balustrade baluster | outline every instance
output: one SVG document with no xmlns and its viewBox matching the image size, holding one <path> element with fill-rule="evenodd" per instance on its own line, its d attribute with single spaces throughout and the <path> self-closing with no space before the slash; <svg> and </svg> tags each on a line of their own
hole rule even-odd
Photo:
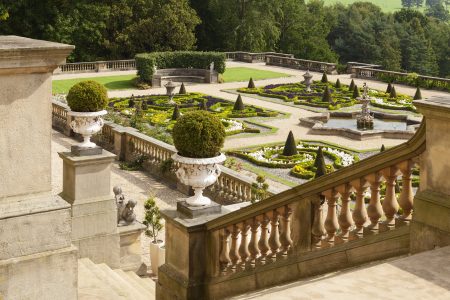
<svg viewBox="0 0 450 300">
<path fill-rule="evenodd" d="M 264 214 L 262 217 L 261 224 L 261 233 L 260 238 L 258 242 L 258 246 L 261 256 L 261 263 L 265 263 L 268 251 L 270 250 L 269 241 L 268 243 L 269 237 L 269 231 L 268 226 L 270 221 L 268 217 Z"/>
<path fill-rule="evenodd" d="M 222 273 L 226 273 L 226 270 L 231 263 L 231 260 L 229 254 L 230 254 L 230 250 L 229 243 L 228 241 L 230 236 L 230 232 L 226 229 L 224 229 L 222 234 L 221 237 L 221 252 L 219 258 L 220 265 L 220 269 Z"/>
<path fill-rule="evenodd" d="M 245 269 L 247 261 L 250 256 L 249 245 L 248 235 L 249 229 L 250 226 L 244 221 L 242 224 L 241 235 L 241 240 L 239 249 L 239 253 L 241 260 L 241 269 Z"/>
<path fill-rule="evenodd" d="M 231 233 L 231 242 L 230 255 L 230 259 L 232 263 L 232 269 L 235 270 L 240 259 L 239 251 L 238 242 L 240 231 L 239 227 L 237 225 L 233 225 L 233 227 Z"/>
<path fill-rule="evenodd" d="M 273 209 L 272 214 L 270 221 L 270 225 L 271 225 L 270 229 L 269 246 L 271 251 L 271 255 L 270 256 L 273 260 L 276 259 L 276 256 L 280 248 L 281 244 L 279 238 L 279 227 L 278 229 L 279 223 L 279 213 L 276 211 L 278 210 L 274 210 Z"/>
<path fill-rule="evenodd" d="M 380 188 L 382 176 L 378 173 L 370 175 L 366 177 L 370 184 L 371 194 L 371 198 L 369 204 L 367 208 L 367 213 L 371 223 L 369 226 L 370 230 L 375 231 L 379 230 L 379 220 L 381 217 L 383 212 L 380 200 Z"/>
<path fill-rule="evenodd" d="M 398 210 L 399 206 L 397 202 L 395 191 L 395 183 L 397 176 L 397 168 L 393 167 L 382 170 L 382 174 L 386 181 L 386 189 L 385 196 L 384 200 L 382 204 L 382 208 L 386 217 L 385 223 L 389 227 L 395 226 L 395 216 Z"/>
<path fill-rule="evenodd" d="M 351 184 L 356 191 L 356 200 L 354 209 L 352 215 L 356 228 L 355 233 L 359 236 L 363 236 L 363 231 L 364 225 L 367 221 L 368 215 L 367 217 L 367 212 L 364 200 L 365 191 L 367 190 L 366 181 L 363 179 L 357 179 L 359 180 L 352 181 Z"/>
<path fill-rule="evenodd" d="M 346 184 L 337 188 L 337 189 L 341 196 L 341 200 L 342 206 L 338 217 L 338 221 L 341 231 L 340 237 L 343 242 L 347 242 L 349 237 L 349 231 L 351 226 L 353 226 L 353 220 L 350 209 L 350 197 L 352 189 L 351 184 Z"/>
<path fill-rule="evenodd" d="M 260 224 L 256 217 L 254 217 L 252 221 L 251 228 L 251 238 L 249 243 L 250 261 L 252 267 L 256 266 L 256 261 L 259 255 L 258 240 L 258 232 L 260 225 Z"/>
<path fill-rule="evenodd" d="M 281 252 L 283 256 L 287 256 L 289 250 L 292 246 L 291 231 L 291 219 L 292 211 L 288 205 L 284 206 L 284 211 L 281 218 L 282 227 L 282 231 L 280 237 L 280 241 L 282 248 L 281 247 Z"/>
<path fill-rule="evenodd" d="M 414 197 L 412 185 L 412 170 L 414 163 L 410 160 L 409 160 L 402 163 L 398 166 L 402 174 L 402 187 L 401 192 L 399 198 L 399 204 L 403 211 L 402 220 L 407 221 L 411 220 L 413 205 L 413 199 Z"/>
<path fill-rule="evenodd" d="M 327 201 L 327 206 L 328 206 L 326 219 L 324 225 L 325 228 L 327 233 L 327 240 L 330 245 L 334 244 L 335 240 L 335 236 L 337 231 L 339 227 L 336 211 L 337 202 L 339 198 L 339 193 L 333 189 L 325 192 L 322 194 L 326 197 Z"/>
<path fill-rule="evenodd" d="M 324 223 L 323 216 L 323 206 L 324 200 L 325 200 L 323 196 L 320 196 L 320 198 L 313 201 L 314 211 L 314 216 L 311 234 L 312 232 L 313 246 L 316 250 L 321 248 L 321 244 L 322 238 L 325 233 Z"/>
</svg>

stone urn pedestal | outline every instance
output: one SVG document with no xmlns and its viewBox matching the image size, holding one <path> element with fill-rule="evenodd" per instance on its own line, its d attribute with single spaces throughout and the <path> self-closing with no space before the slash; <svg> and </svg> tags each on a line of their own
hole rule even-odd
<svg viewBox="0 0 450 300">
<path fill-rule="evenodd" d="M 69 111 L 67 115 L 72 116 L 73 120 L 70 124 L 71 129 L 75 132 L 83 136 L 84 141 L 76 145 L 79 147 L 84 149 L 91 148 L 95 148 L 96 144 L 90 141 L 92 135 L 99 132 L 102 128 L 104 124 L 102 117 L 107 114 L 106 110 L 95 112 L 81 112 Z"/>
<path fill-rule="evenodd" d="M 182 156 L 178 154 L 174 154 L 171 159 L 180 164 L 180 166 L 176 173 L 178 179 L 184 184 L 192 187 L 194 191 L 195 195 L 187 199 L 186 198 L 186 203 L 191 206 L 207 206 L 211 204 L 211 199 L 203 195 L 203 190 L 207 187 L 215 183 L 221 172 L 219 165 L 224 162 L 226 158 L 224 154 L 210 158 L 191 158 Z"/>
</svg>

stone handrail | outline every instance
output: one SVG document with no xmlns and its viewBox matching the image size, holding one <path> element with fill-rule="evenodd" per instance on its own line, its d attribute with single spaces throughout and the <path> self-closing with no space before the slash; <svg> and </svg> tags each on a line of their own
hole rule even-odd
<svg viewBox="0 0 450 300">
<path fill-rule="evenodd" d="M 259 62 L 266 62 L 267 58 L 267 56 L 272 56 L 283 57 L 294 58 L 294 54 L 290 54 L 271 52 L 267 52 L 255 53 L 247 52 L 238 51 L 234 52 L 225 52 L 227 60 L 232 60 L 246 62 L 250 63 Z"/>
<path fill-rule="evenodd" d="M 308 70 L 319 72 L 325 72 L 328 74 L 337 74 L 337 67 L 335 63 L 320 62 L 318 61 L 299 59 L 293 58 L 268 55 L 266 58 L 266 64 L 271 65 L 289 68 L 295 69 Z"/>
<path fill-rule="evenodd" d="M 371 79 L 380 80 L 380 76 L 399 78 L 404 78 L 408 77 L 409 73 L 396 72 L 394 71 L 382 70 L 371 67 L 363 66 L 351 66 L 351 76 L 357 78 Z M 422 81 L 433 81 L 433 88 L 444 89 L 450 90 L 450 79 L 428 76 L 418 75 L 416 80 L 420 83 Z M 408 83 L 402 82 L 398 82 L 406 84 Z"/>
<path fill-rule="evenodd" d="M 171 157 L 176 151 L 175 147 L 141 133 L 133 128 L 125 127 L 106 121 L 103 127 L 100 135 L 96 137 L 99 142 L 106 149 L 116 154 L 120 160 L 130 162 L 140 157 L 145 157 L 145 162 L 143 167 L 154 175 L 163 177 L 176 183 L 175 172 L 177 166 L 175 162 L 168 162 L 173 164 L 163 171 L 162 165 L 171 160 Z M 256 197 L 251 190 L 252 179 L 244 176 L 228 168 L 221 166 L 222 172 L 217 181 L 214 185 L 206 189 L 204 193 L 211 197 L 217 202 L 224 204 L 238 203 L 250 201 Z M 69 136 L 74 134 L 72 133 L 69 126 L 71 120 L 67 113 L 69 108 L 64 104 L 57 101 L 53 101 L 52 106 L 52 124 L 54 128 Z M 270 187 L 268 195 L 270 196 L 280 191 Z"/>
<path fill-rule="evenodd" d="M 129 59 L 127 60 L 101 61 L 87 62 L 68 63 L 59 66 L 54 72 L 54 74 L 69 73 L 74 73 L 97 72 L 117 71 L 132 70 L 136 69 L 135 59 Z"/>
<path fill-rule="evenodd" d="M 350 73 L 351 75 L 353 67 L 362 67 L 369 68 L 378 69 L 382 67 L 381 65 L 373 64 L 364 63 L 358 62 L 347 62 L 347 73 Z"/>
<path fill-rule="evenodd" d="M 425 149 L 425 124 L 422 124 L 415 136 L 407 142 L 384 152 L 327 175 L 271 197 L 265 200 L 209 221 L 205 225 L 211 238 L 214 251 L 211 258 L 210 275 L 215 278 L 232 275 L 247 270 L 262 268 L 269 263 L 282 262 L 299 253 L 331 248 L 335 246 L 362 240 L 372 235 L 386 231 L 394 231 L 409 223 L 412 215 L 414 194 L 412 184 L 412 173 L 418 157 Z M 396 184 L 401 179 L 401 190 L 398 199 L 395 192 Z M 384 200 L 381 201 L 380 187 L 386 185 Z M 351 209 L 349 201 L 355 198 L 355 206 Z M 369 197 L 369 205 L 365 206 L 365 197 Z M 396 217 L 400 207 L 403 215 Z M 326 218 L 322 217 L 325 210 Z"/>
</svg>

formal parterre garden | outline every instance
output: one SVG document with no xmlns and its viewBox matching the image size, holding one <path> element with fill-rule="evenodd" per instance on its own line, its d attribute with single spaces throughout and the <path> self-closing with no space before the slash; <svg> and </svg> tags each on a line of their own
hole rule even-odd
<svg viewBox="0 0 450 300">
<path fill-rule="evenodd" d="M 346 166 L 348 166 L 359 160 L 358 153 L 345 149 L 323 142 L 319 143 L 315 142 L 302 141 L 295 144 L 297 154 L 291 155 L 283 155 L 286 146 L 282 145 L 266 146 L 248 150 L 230 151 L 229 155 L 241 158 L 255 165 L 269 168 L 284 169 L 290 169 L 289 175 L 302 179 L 313 179 L 317 170 L 316 159 L 320 146 L 326 163 L 326 172 L 329 173 Z"/>
<path fill-rule="evenodd" d="M 323 108 L 330 110 L 338 110 L 344 107 L 352 107 L 360 102 L 356 99 L 361 96 L 363 92 L 362 88 L 355 85 L 353 81 L 350 85 L 345 85 L 338 82 L 328 82 L 325 74 L 321 81 L 313 81 L 310 87 L 312 92 L 306 92 L 306 85 L 302 83 L 276 84 L 272 84 L 262 87 L 253 87 L 241 88 L 236 91 L 243 93 L 256 94 L 260 96 L 278 99 L 298 105 Z M 412 103 L 414 97 L 396 93 L 395 86 L 389 85 L 385 91 L 369 89 L 369 95 L 371 98 L 371 105 L 380 108 L 396 110 L 404 110 L 416 112 L 416 108 Z"/>
<path fill-rule="evenodd" d="M 171 103 L 167 95 L 134 96 L 123 98 L 111 98 L 109 105 L 109 120 L 124 125 L 135 127 L 141 130 L 145 133 L 150 129 L 157 128 L 169 136 L 178 118 L 182 115 L 190 111 L 201 110 L 209 111 L 221 119 L 226 131 L 227 135 L 235 135 L 241 133 L 261 133 L 260 128 L 265 126 L 256 122 L 251 122 L 251 118 L 265 118 L 276 117 L 280 115 L 278 112 L 257 107 L 244 105 L 240 96 L 233 104 L 233 102 L 199 93 L 175 94 Z M 163 141 L 168 142 L 167 139 L 162 138 Z M 255 124 L 259 126 L 251 126 Z"/>
</svg>

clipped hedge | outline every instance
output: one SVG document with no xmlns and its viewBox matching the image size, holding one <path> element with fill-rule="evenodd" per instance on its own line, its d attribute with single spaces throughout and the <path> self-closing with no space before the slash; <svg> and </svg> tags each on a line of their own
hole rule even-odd
<svg viewBox="0 0 450 300">
<path fill-rule="evenodd" d="M 217 52 L 180 51 L 175 51 L 173 52 L 161 52 L 143 53 L 135 55 L 137 73 L 141 81 L 146 82 L 151 82 L 155 66 L 159 69 L 180 68 L 209 69 L 211 62 L 214 62 L 214 69 L 220 74 L 225 72 L 226 64 L 225 66 L 226 58 L 225 53 Z"/>
<path fill-rule="evenodd" d="M 89 80 L 91 81 L 83 81 L 78 83 L 71 87 L 67 96 L 67 102 L 72 111 L 79 112 L 97 112 L 105 109 L 108 103 L 108 97 L 106 88 L 101 84 L 95 81 Z"/>
</svg>

